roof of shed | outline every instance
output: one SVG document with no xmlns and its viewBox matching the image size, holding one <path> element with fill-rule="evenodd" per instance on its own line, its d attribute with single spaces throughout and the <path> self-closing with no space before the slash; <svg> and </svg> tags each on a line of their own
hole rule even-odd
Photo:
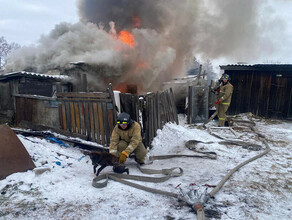
<svg viewBox="0 0 292 220">
<path fill-rule="evenodd" d="M 72 78 L 66 75 L 50 75 L 37 73 L 22 71 L 18 71 L 20 72 L 14 72 L 2 74 L 0 76 L 0 81 L 2 80 L 6 80 L 10 78 L 14 78 L 21 77 L 25 76 L 30 78 L 47 79 L 58 81 L 66 81 L 71 79 Z"/>
<path fill-rule="evenodd" d="M 228 65 L 222 65 L 221 64 L 220 69 L 225 70 L 260 70 L 275 71 L 273 70 L 280 71 L 288 71 L 292 73 L 292 64 L 251 64 L 253 65 L 247 64 L 230 64 Z"/>
</svg>

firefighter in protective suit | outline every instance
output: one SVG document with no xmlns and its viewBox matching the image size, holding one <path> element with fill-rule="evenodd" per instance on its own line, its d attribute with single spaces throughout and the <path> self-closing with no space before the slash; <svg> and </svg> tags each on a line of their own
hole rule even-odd
<svg viewBox="0 0 292 220">
<path fill-rule="evenodd" d="M 131 119 L 129 114 L 125 113 L 118 114 L 117 124 L 113 130 L 110 141 L 109 152 L 115 156 L 119 158 L 119 163 L 124 164 L 131 153 L 135 153 L 135 161 L 141 165 L 144 164 L 145 159 L 147 152 L 146 148 L 142 142 L 141 130 L 141 126 L 135 121 Z"/>
<path fill-rule="evenodd" d="M 230 78 L 228 74 L 223 74 L 220 80 L 221 81 L 219 89 L 217 91 L 218 94 L 218 98 L 215 104 L 217 112 L 217 115 L 219 120 L 218 125 L 219 127 L 223 127 L 225 125 L 226 117 L 226 113 L 230 105 L 233 91 L 233 87 L 231 83 L 229 82 L 230 80 Z"/>
</svg>

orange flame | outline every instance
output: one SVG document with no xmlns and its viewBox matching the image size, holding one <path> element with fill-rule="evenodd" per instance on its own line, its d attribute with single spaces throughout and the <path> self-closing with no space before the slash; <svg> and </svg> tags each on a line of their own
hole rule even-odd
<svg viewBox="0 0 292 220">
<path fill-rule="evenodd" d="M 137 94 L 138 90 L 138 86 L 139 87 L 141 86 L 137 84 L 129 84 L 125 82 L 123 82 L 119 84 L 114 87 L 114 90 L 117 90 L 121 92 L 122 93 L 126 93 Z"/>
<path fill-rule="evenodd" d="M 124 43 L 130 45 L 128 46 L 134 47 L 135 43 L 135 41 L 134 37 L 130 32 L 123 30 L 119 33 L 118 37 L 120 41 L 121 40 Z"/>
</svg>

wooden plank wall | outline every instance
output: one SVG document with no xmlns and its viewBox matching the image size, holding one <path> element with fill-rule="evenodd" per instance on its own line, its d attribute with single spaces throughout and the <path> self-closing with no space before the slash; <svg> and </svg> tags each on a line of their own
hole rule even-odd
<svg viewBox="0 0 292 220">
<path fill-rule="evenodd" d="M 36 125 L 41 125 L 53 128 L 59 128 L 58 106 L 57 102 L 55 98 L 41 96 L 21 94 L 17 94 L 13 96 L 14 100 L 14 123 L 17 127 L 23 121 L 32 123 Z"/>
<path fill-rule="evenodd" d="M 130 115 L 133 120 L 138 121 L 139 121 L 139 108 L 140 110 L 139 96 L 134 94 L 122 93 L 120 93 L 120 108 L 121 106 L 120 112 L 126 112 Z"/>
<path fill-rule="evenodd" d="M 74 133 L 77 133 L 88 136 L 88 140 L 96 142 L 103 145 L 109 145 L 110 141 L 110 136 L 115 124 L 116 120 L 116 109 L 114 108 L 115 104 L 113 99 L 109 92 L 95 92 L 93 93 L 61 93 L 57 94 L 58 101 L 60 101 L 59 108 L 60 128 Z"/>
<path fill-rule="evenodd" d="M 291 114 L 289 114 L 289 108 L 291 108 L 292 101 L 291 97 L 292 89 L 292 78 L 272 77 L 271 82 L 271 88 L 269 105 L 268 110 L 268 114 L 270 117 L 277 118 L 290 118 L 291 120 Z"/>
<path fill-rule="evenodd" d="M 231 83 L 234 87 L 234 90 L 232 98 L 231 105 L 228 111 L 228 114 L 237 114 L 241 113 L 250 112 L 256 115 L 264 117 L 278 118 L 283 119 L 291 118 L 291 114 L 289 109 L 292 105 L 291 93 L 292 95 L 292 78 L 286 77 L 276 77 L 276 73 L 272 71 L 268 72 L 251 70 L 249 71 L 227 71 L 225 72 L 231 76 Z"/>
<path fill-rule="evenodd" d="M 20 97 L 15 97 L 15 124 L 17 125 L 22 121 L 34 122 L 33 121 L 33 115 L 36 114 L 36 111 L 35 111 L 37 103 L 36 100 L 30 98 Z"/>
</svg>

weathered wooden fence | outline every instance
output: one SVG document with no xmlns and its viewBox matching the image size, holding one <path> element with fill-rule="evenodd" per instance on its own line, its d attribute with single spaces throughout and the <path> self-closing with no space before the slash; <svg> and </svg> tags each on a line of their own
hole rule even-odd
<svg viewBox="0 0 292 220">
<path fill-rule="evenodd" d="M 61 93 L 57 94 L 58 100 L 60 102 L 59 107 L 59 111 L 60 125 L 61 129 L 70 131 L 70 132 L 82 134 L 87 136 L 89 140 L 96 142 L 103 145 L 109 145 L 110 140 L 110 136 L 115 124 L 117 112 L 115 106 L 113 95 L 111 88 L 106 92 L 82 93 Z"/>
<path fill-rule="evenodd" d="M 103 145 L 109 145 L 111 133 L 116 123 L 117 111 L 115 107 L 115 101 L 111 87 L 105 92 L 83 93 L 58 93 L 57 98 L 44 97 L 36 98 L 32 96 L 24 95 L 19 95 L 15 97 L 16 112 L 15 117 L 16 125 L 22 121 L 32 122 L 32 123 L 60 129 L 87 137 L 88 140 L 96 142 Z M 173 122 L 178 124 L 178 118 L 172 90 L 171 89 L 163 92 L 151 93 L 142 96 L 120 93 L 121 108 L 121 112 L 126 112 L 130 114 L 132 119 L 140 123 L 142 127 L 142 135 L 145 146 L 150 147 L 154 137 L 157 135 L 157 130 L 162 128 L 167 122 Z"/>
<path fill-rule="evenodd" d="M 178 117 L 173 95 L 172 91 L 171 89 L 163 92 L 151 93 L 144 95 L 140 96 L 129 94 L 120 94 L 121 104 L 121 112 L 128 112 L 132 118 L 139 122 L 143 121 L 142 122 L 142 130 L 143 142 L 146 146 L 151 148 L 151 143 L 157 134 L 157 130 L 162 128 L 165 124 L 169 122 L 173 122 L 178 124 Z M 127 105 L 121 103 L 129 103 Z M 142 115 L 142 118 L 138 117 Z"/>
<path fill-rule="evenodd" d="M 139 110 L 143 109 L 142 108 L 142 100 L 139 101 L 139 96 L 134 94 L 124 93 L 120 93 L 120 104 L 121 112 L 128 112 L 126 113 L 130 114 L 131 118 L 136 121 L 139 122 Z"/>
<path fill-rule="evenodd" d="M 157 130 L 162 128 L 165 124 L 169 122 L 173 122 L 178 124 L 178 118 L 177 111 L 174 100 L 172 91 L 170 88 L 170 90 L 162 92 L 158 92 L 154 94 L 149 94 L 145 96 L 146 102 L 145 100 L 145 105 L 144 116 L 146 120 L 144 128 L 145 136 L 145 142 L 147 146 L 151 147 L 151 143 L 156 135 L 157 135 Z"/>
</svg>

